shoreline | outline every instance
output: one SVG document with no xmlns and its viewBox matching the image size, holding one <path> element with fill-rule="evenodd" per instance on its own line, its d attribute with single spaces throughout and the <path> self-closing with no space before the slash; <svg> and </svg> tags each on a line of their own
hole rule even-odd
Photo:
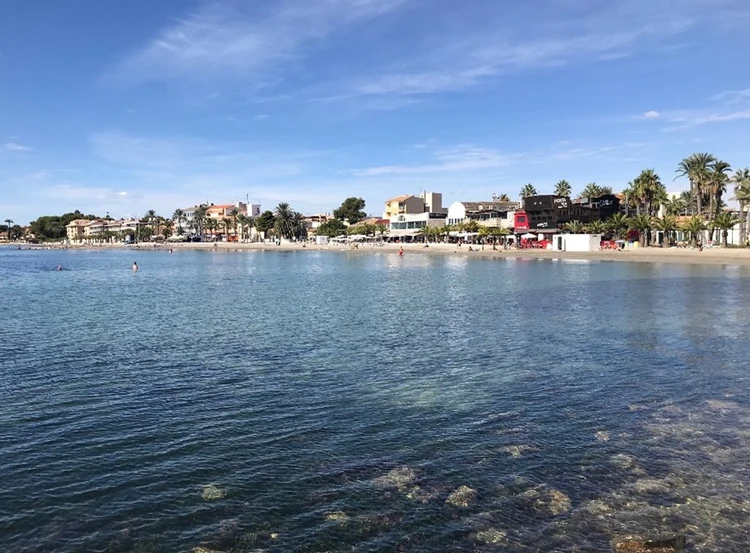
<svg viewBox="0 0 750 553">
<path fill-rule="evenodd" d="M 423 244 L 404 244 L 388 243 L 380 245 L 362 244 L 357 248 L 353 248 L 349 245 L 325 245 L 284 243 L 280 245 L 256 243 L 225 243 L 186 243 L 160 244 L 157 248 L 147 244 L 140 247 L 120 244 L 49 246 L 51 250 L 96 250 L 113 249 L 136 252 L 163 251 L 171 248 L 176 252 L 182 250 L 229 252 L 235 251 L 265 251 L 288 252 L 292 251 L 337 252 L 356 254 L 383 253 L 397 253 L 402 246 L 405 254 L 440 255 L 458 255 L 486 259 L 542 259 L 577 260 L 673 264 L 750 266 L 750 248 L 707 248 L 702 251 L 682 248 L 660 248 L 656 247 L 629 249 L 621 251 L 567 252 L 547 250 L 492 249 L 489 245 L 483 251 L 480 246 L 475 250 L 470 252 L 467 244 L 458 249 L 455 244 L 430 244 L 429 248 L 425 248 Z M 42 245 L 6 244 L 12 247 L 22 247 L 30 249 L 48 249 Z"/>
</svg>

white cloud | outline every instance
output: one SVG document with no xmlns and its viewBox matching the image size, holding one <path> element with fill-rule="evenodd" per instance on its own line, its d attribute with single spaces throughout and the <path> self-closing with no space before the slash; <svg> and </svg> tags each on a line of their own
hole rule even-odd
<svg viewBox="0 0 750 553">
<path fill-rule="evenodd" d="M 306 46 L 335 32 L 379 16 L 399 7 L 406 0 L 328 0 L 311 2 L 307 0 L 281 0 L 271 3 L 273 11 L 257 10 L 257 3 L 209 2 L 201 9 L 162 31 L 142 49 L 116 67 L 115 75 L 124 80 L 137 82 L 163 80 L 182 77 L 201 78 L 219 75 L 250 77 L 260 85 L 266 84 L 283 65 L 304 58 Z"/>
<path fill-rule="evenodd" d="M 716 95 L 711 98 L 712 100 L 721 101 L 728 103 L 728 104 L 737 103 L 747 100 L 750 100 L 750 88 L 742 90 L 726 91 L 720 93 Z"/>
<path fill-rule="evenodd" d="M 263 121 L 268 119 L 269 117 L 269 115 L 265 114 L 259 114 L 254 117 L 254 119 L 257 121 Z"/>
<path fill-rule="evenodd" d="M 13 142 L 7 142 L 1 145 L 0 149 L 10 152 L 25 152 L 32 151 L 32 148 Z"/>
<path fill-rule="evenodd" d="M 436 173 L 469 171 L 501 167 L 510 164 L 515 156 L 502 154 L 496 150 L 467 145 L 461 145 L 436 152 L 434 163 L 418 165 L 396 165 L 372 167 L 352 171 L 351 174 L 360 177 L 367 177 L 388 175 L 427 174 Z"/>
<path fill-rule="evenodd" d="M 682 130 L 688 128 L 710 124 L 723 123 L 728 123 L 750 119 L 750 110 L 721 113 L 715 112 L 695 112 L 672 116 L 668 120 L 670 124 L 663 130 L 670 131 Z"/>
<path fill-rule="evenodd" d="M 655 119 L 659 118 L 660 114 L 658 111 L 651 110 L 644 113 L 641 117 L 644 119 Z"/>
</svg>

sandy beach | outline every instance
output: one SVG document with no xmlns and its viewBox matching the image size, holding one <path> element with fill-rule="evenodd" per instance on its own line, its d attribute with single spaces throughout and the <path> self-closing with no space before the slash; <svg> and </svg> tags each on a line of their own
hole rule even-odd
<svg viewBox="0 0 750 553">
<path fill-rule="evenodd" d="M 430 244 L 429 248 L 421 244 L 403 244 L 404 255 L 457 255 L 481 258 L 563 259 L 575 259 L 579 260 L 690 264 L 697 265 L 721 265 L 750 266 L 750 249 L 730 248 L 707 248 L 702 251 L 686 248 L 660 248 L 656 247 L 629 249 L 621 251 L 563 252 L 547 250 L 531 250 L 501 249 L 493 250 L 491 246 L 486 246 L 482 251 L 481 246 L 472 246 L 473 251 L 469 251 L 469 246 L 464 244 L 458 249 L 455 244 Z M 143 244 L 139 246 L 111 245 L 76 245 L 68 248 L 105 249 L 112 248 L 133 250 L 144 252 L 153 250 L 160 251 L 171 248 L 176 252 L 183 250 L 208 250 L 224 252 L 241 251 L 319 251 L 340 252 L 350 254 L 386 253 L 396 253 L 402 245 L 398 244 L 360 244 L 356 249 L 350 245 L 333 245 L 321 246 L 307 243 L 304 247 L 300 244 L 284 243 L 280 245 L 252 243 L 176 243 L 174 244 L 162 244 L 155 248 L 149 244 Z M 17 244 L 27 249 L 28 245 Z M 32 246 L 32 248 L 40 248 L 44 246 Z"/>
</svg>

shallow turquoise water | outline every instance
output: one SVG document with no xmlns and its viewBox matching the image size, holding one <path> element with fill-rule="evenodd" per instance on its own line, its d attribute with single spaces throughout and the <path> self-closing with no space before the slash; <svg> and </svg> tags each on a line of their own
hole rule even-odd
<svg viewBox="0 0 750 553">
<path fill-rule="evenodd" d="M 26 251 L 0 249 L 0 542 L 11 551 L 190 551 L 199 546 L 221 551 L 606 551 L 613 536 L 622 533 L 686 533 L 693 551 L 744 551 L 750 539 L 750 424 L 749 337 L 750 272 L 742 268 L 535 260 L 470 260 L 465 257 L 317 252 L 138 252 Z M 464 507 L 445 502 L 461 484 L 474 490 Z"/>
</svg>

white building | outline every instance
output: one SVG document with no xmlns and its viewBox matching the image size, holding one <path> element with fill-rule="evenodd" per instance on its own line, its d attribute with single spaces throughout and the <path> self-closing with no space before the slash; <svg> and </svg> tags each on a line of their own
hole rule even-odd
<svg viewBox="0 0 750 553">
<path fill-rule="evenodd" d="M 447 212 L 447 225 L 457 225 L 471 221 L 475 221 L 480 225 L 492 228 L 513 228 L 514 222 L 514 214 L 520 207 L 520 203 L 516 202 L 505 202 L 488 201 L 484 202 L 456 202 L 452 203 Z"/>
<path fill-rule="evenodd" d="M 552 243 L 552 250 L 558 251 L 579 252 L 599 251 L 601 240 L 601 234 L 558 234 L 551 237 Z"/>
<path fill-rule="evenodd" d="M 438 228 L 445 225 L 448 210 L 442 207 L 442 194 L 424 191 L 418 196 L 400 196 L 387 201 L 384 216 L 389 222 L 389 236 L 397 238 L 413 237 L 419 235 L 422 228 L 429 227 Z"/>
</svg>

